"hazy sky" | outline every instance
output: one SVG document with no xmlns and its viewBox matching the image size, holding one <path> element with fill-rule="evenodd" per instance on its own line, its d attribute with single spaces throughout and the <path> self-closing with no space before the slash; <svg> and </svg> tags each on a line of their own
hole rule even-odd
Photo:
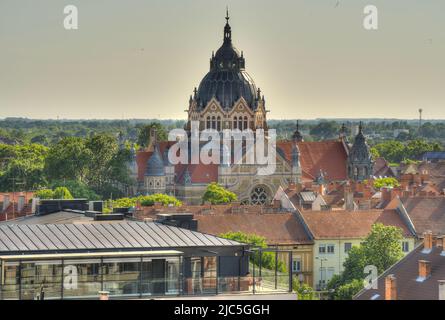
<svg viewBox="0 0 445 320">
<path fill-rule="evenodd" d="M 390 118 L 415 118 L 419 107 L 423 108 L 426 119 L 445 118 L 445 0 L 338 0 L 298 0 L 77 0 L 0 0 L 0 117 L 19 116 L 34 118 L 184 118 L 189 96 L 208 70 L 211 53 L 222 44 L 225 8 L 229 5 L 234 46 L 244 51 L 247 70 L 265 95 L 270 118 L 365 117 Z M 77 5 L 79 12 L 79 30 L 69 32 L 63 28 L 63 7 L 69 4 Z M 376 5 L 379 10 L 379 31 L 366 31 L 363 27 L 363 8 L 368 4 Z"/>
</svg>

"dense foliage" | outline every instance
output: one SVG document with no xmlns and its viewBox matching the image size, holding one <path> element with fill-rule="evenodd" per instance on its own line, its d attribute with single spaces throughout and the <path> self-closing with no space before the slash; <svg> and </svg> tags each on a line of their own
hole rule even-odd
<svg viewBox="0 0 445 320">
<path fill-rule="evenodd" d="M 341 275 L 337 275 L 332 278 L 328 284 L 328 290 L 333 291 L 330 298 L 337 299 L 351 299 L 358 291 L 364 287 L 364 280 L 365 276 L 364 271 L 365 266 L 372 265 L 377 268 L 378 274 L 382 273 L 396 262 L 403 257 L 403 254 L 400 242 L 403 238 L 401 229 L 393 226 L 386 226 L 380 223 L 373 225 L 371 232 L 366 238 L 360 247 L 353 246 L 349 252 L 348 256 L 343 265 L 344 269 Z"/>
<path fill-rule="evenodd" d="M 392 140 L 382 142 L 375 145 L 370 149 L 374 157 L 383 157 L 387 160 L 392 163 L 399 163 L 404 160 L 409 159 L 413 160 L 420 159 L 422 155 L 426 152 L 433 151 L 439 151 L 443 150 L 443 146 L 437 142 L 431 142 L 431 143 L 421 139 L 417 139 L 403 142 Z"/>
<path fill-rule="evenodd" d="M 300 283 L 297 277 L 293 275 L 292 283 L 292 287 L 293 291 L 297 293 L 297 299 L 300 300 L 315 300 L 316 298 L 314 289 L 308 285 L 304 283 Z"/>
<path fill-rule="evenodd" d="M 173 196 L 168 195 L 164 194 L 152 194 L 154 195 L 141 196 L 130 198 L 122 198 L 113 200 L 113 207 L 116 208 L 120 207 L 122 208 L 135 207 L 139 201 L 141 206 L 152 206 L 156 203 L 159 203 L 165 206 L 171 205 L 176 206 L 180 206 L 183 204 Z"/>
<path fill-rule="evenodd" d="M 287 272 L 286 264 L 279 260 L 277 265 L 275 259 L 275 252 L 264 252 L 260 253 L 256 252 L 251 255 L 250 260 L 257 266 L 261 266 L 263 268 L 271 270 L 275 270 L 275 266 L 277 266 L 277 272 Z M 262 248 L 267 248 L 266 238 L 253 234 L 248 234 L 241 232 L 227 232 L 219 235 L 220 237 L 252 245 L 253 247 Z"/>
<path fill-rule="evenodd" d="M 209 202 L 212 204 L 224 204 L 232 202 L 237 200 L 237 195 L 234 193 L 226 189 L 215 182 L 208 185 L 206 190 L 202 198 L 203 202 Z"/>
<path fill-rule="evenodd" d="M 395 178 L 391 177 L 386 177 L 384 178 L 378 178 L 374 180 L 373 185 L 375 189 L 379 189 L 383 187 L 396 187 L 400 186 L 400 185 L 399 181 Z"/>
<path fill-rule="evenodd" d="M 115 138 L 108 135 L 93 135 L 87 138 L 66 137 L 48 147 L 38 144 L 10 145 L 0 144 L 0 191 L 25 190 L 36 190 L 44 188 L 48 189 L 60 186 L 66 186 L 73 191 L 74 196 L 95 200 L 99 198 L 108 198 L 113 194 L 118 196 L 123 194 L 124 187 L 133 184 L 129 174 L 128 164 L 130 160 L 130 151 L 128 146 L 120 148 Z"/>
<path fill-rule="evenodd" d="M 56 199 L 73 199 L 73 197 L 69 190 L 65 187 L 58 187 L 54 190 L 53 194 L 53 198 Z"/>
</svg>

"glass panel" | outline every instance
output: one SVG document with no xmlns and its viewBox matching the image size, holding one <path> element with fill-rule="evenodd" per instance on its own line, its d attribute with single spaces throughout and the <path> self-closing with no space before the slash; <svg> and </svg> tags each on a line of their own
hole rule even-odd
<svg viewBox="0 0 445 320">
<path fill-rule="evenodd" d="M 62 284 L 62 268 L 61 261 L 36 261 L 32 262 L 22 262 L 21 269 L 21 286 L 22 294 L 21 298 L 25 300 L 28 299 L 33 300 L 42 295 L 44 299 L 54 299 L 61 298 Z"/>
<path fill-rule="evenodd" d="M 204 257 L 203 260 L 203 272 L 202 287 L 203 293 L 216 293 L 217 275 L 217 258 L 213 256 L 214 257 Z"/>
<path fill-rule="evenodd" d="M 139 268 L 140 262 L 129 262 L 122 258 L 121 262 L 106 262 L 104 261 L 102 270 L 103 272 L 103 291 L 109 291 L 110 296 L 137 295 L 139 294 L 139 281 L 140 275 Z"/>
<path fill-rule="evenodd" d="M 67 260 L 64 264 L 64 282 L 63 286 L 64 290 L 64 298 L 89 297 L 98 297 L 101 290 L 101 271 L 100 267 L 101 265 L 100 260 Z"/>
<path fill-rule="evenodd" d="M 1 276 L 2 281 L 1 285 L 1 299 L 19 299 L 19 266 L 17 262 L 12 264 L 8 263 L 4 263 L 3 272 Z"/>
<path fill-rule="evenodd" d="M 179 259 L 169 259 L 166 261 L 166 265 L 167 271 L 166 270 L 167 278 L 167 287 L 166 294 L 179 294 L 179 283 L 180 267 L 180 263 Z"/>
</svg>

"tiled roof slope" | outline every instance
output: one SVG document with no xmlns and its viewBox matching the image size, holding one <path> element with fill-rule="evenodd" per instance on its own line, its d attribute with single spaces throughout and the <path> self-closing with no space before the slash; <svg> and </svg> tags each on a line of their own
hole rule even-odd
<svg viewBox="0 0 445 320">
<path fill-rule="evenodd" d="M 371 300 L 371 298 L 378 300 L 385 300 L 385 276 L 392 274 L 396 277 L 397 296 L 397 300 L 438 300 L 439 296 L 438 292 L 438 280 L 445 280 L 445 256 L 441 256 L 442 247 L 434 246 L 430 253 L 423 253 L 423 244 L 422 244 L 389 269 L 384 272 L 378 279 L 378 289 L 363 290 L 354 297 L 355 300 Z M 431 276 L 421 282 L 416 281 L 419 273 L 419 260 L 426 260 L 431 262 Z"/>
<path fill-rule="evenodd" d="M 302 211 L 301 214 L 313 235 L 315 239 L 350 238 L 364 238 L 370 233 L 372 225 L 376 223 L 381 223 L 385 225 L 395 226 L 402 229 L 404 236 L 408 237 L 413 236 L 401 218 L 396 210 L 361 210 L 359 211 Z"/>
<path fill-rule="evenodd" d="M 284 213 L 256 214 L 249 213 L 245 214 L 195 214 L 194 217 L 198 222 L 198 231 L 216 235 L 229 232 L 241 232 L 251 234 L 255 234 L 266 238 L 268 244 L 301 244 L 312 243 L 308 235 L 305 231 L 302 225 L 292 213 Z"/>
<path fill-rule="evenodd" d="M 300 161 L 304 180 L 313 181 L 318 175 L 321 169 L 325 174 L 326 179 L 331 181 L 347 179 L 346 165 L 347 159 L 347 153 L 343 142 L 339 140 L 326 140 L 328 141 L 306 142 L 298 142 L 298 146 L 300 151 Z M 292 141 L 282 141 L 277 143 L 277 147 L 281 149 L 285 155 L 287 161 L 291 161 L 292 157 Z"/>
<path fill-rule="evenodd" d="M 415 228 L 418 235 L 420 235 L 427 231 L 431 231 L 435 234 L 445 234 L 445 197 L 440 196 L 436 197 L 419 197 L 406 197 L 400 199 L 410 218 Z"/>
</svg>

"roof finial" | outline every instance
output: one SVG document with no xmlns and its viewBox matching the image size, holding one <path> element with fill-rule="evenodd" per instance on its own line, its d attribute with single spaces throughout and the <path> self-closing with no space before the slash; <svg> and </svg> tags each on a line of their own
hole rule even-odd
<svg viewBox="0 0 445 320">
<path fill-rule="evenodd" d="M 225 20 L 226 18 L 226 24 L 224 30 L 224 42 L 227 43 L 231 43 L 231 28 L 229 24 L 229 19 L 230 19 L 229 15 L 228 6 L 226 8 L 226 15 Z"/>
<path fill-rule="evenodd" d="M 362 121 L 360 121 L 359 124 L 359 133 L 362 133 L 363 129 Z"/>
</svg>

